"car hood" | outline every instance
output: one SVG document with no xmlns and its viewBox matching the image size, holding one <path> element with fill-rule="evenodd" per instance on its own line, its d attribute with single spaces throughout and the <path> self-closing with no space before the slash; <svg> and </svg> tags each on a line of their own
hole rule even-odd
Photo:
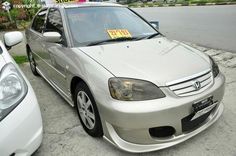
<svg viewBox="0 0 236 156">
<path fill-rule="evenodd" d="M 165 86 L 169 82 L 196 74 L 211 68 L 210 67 L 209 58 L 201 52 L 189 46 L 177 41 L 172 41 L 162 37 L 158 38 L 146 40 L 114 43 L 96 46 L 78 48 L 91 57 L 112 73 L 115 77 L 122 77 L 139 79 L 151 81 L 159 86 Z"/>
</svg>

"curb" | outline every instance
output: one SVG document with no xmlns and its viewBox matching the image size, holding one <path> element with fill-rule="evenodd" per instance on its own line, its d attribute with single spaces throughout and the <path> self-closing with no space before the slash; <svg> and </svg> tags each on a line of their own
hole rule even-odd
<svg viewBox="0 0 236 156">
<path fill-rule="evenodd" d="M 209 48 L 195 44 L 187 42 L 184 42 L 184 43 L 193 47 L 207 54 L 208 55 L 212 56 L 216 62 L 220 64 L 222 66 L 226 68 L 236 68 L 236 54 L 234 53 L 229 52 L 227 51 L 215 49 Z"/>
</svg>

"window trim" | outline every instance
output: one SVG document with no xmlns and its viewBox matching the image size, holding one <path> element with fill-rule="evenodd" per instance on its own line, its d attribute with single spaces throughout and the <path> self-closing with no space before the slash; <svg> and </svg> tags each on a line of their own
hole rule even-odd
<svg viewBox="0 0 236 156">
<path fill-rule="evenodd" d="M 145 22 L 150 26 L 158 33 L 164 37 L 164 35 L 158 30 L 148 21 L 143 17 L 135 11 L 132 9 L 128 7 L 125 8 L 127 8 L 135 14 Z"/>
<path fill-rule="evenodd" d="M 58 10 L 60 10 L 62 15 L 63 15 L 62 18 L 62 19 L 64 22 L 63 23 L 63 27 L 66 28 L 64 32 L 65 32 L 65 35 L 67 39 L 68 47 L 72 48 L 73 46 L 74 48 L 74 44 L 72 40 L 72 36 L 69 26 L 69 24 L 67 16 L 65 9 L 66 8 L 60 9 Z"/>
<path fill-rule="evenodd" d="M 59 8 L 55 7 L 51 7 L 49 8 L 48 8 L 46 17 L 45 24 L 43 32 L 45 31 L 47 22 L 48 21 L 48 17 L 51 9 L 53 9 L 57 10 L 60 14 L 62 22 L 63 31 L 64 35 L 65 44 L 59 43 L 65 47 L 68 47 L 69 44 L 67 34 L 66 36 L 65 22 L 63 19 L 63 15 Z"/>
<path fill-rule="evenodd" d="M 45 24 L 47 17 L 48 12 L 48 8 L 46 7 L 47 8 L 43 8 L 38 11 L 34 17 L 30 26 L 30 29 L 34 31 L 36 33 L 40 35 L 42 35 L 44 30 Z M 35 21 L 36 15 L 37 17 L 39 13 L 43 11 L 46 11 L 46 15 L 45 16 L 43 28 L 42 32 L 40 32 L 36 31 L 33 27 L 33 25 Z"/>
</svg>

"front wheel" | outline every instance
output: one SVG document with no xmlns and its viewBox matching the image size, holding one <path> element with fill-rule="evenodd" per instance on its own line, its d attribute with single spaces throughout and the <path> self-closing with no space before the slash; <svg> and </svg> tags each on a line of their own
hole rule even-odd
<svg viewBox="0 0 236 156">
<path fill-rule="evenodd" d="M 103 136 L 103 133 L 102 126 L 100 118 L 96 104 L 94 99 L 89 89 L 85 83 L 79 83 L 76 87 L 74 99 L 75 105 L 76 106 L 80 121 L 84 129 L 90 136 L 95 137 L 99 137 Z"/>
</svg>

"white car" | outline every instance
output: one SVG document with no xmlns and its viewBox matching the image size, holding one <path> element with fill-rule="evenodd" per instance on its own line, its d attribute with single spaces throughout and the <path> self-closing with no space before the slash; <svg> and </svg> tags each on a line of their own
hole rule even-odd
<svg viewBox="0 0 236 156">
<path fill-rule="evenodd" d="M 23 40 L 23 36 L 21 32 L 9 32 L 4 35 L 4 44 L 0 39 L 0 156 L 19 155 L 31 155 L 40 145 L 42 141 L 42 131 L 43 133 L 42 120 L 40 110 L 35 94 L 30 84 L 15 62 L 6 50 L 19 43 Z"/>
</svg>

